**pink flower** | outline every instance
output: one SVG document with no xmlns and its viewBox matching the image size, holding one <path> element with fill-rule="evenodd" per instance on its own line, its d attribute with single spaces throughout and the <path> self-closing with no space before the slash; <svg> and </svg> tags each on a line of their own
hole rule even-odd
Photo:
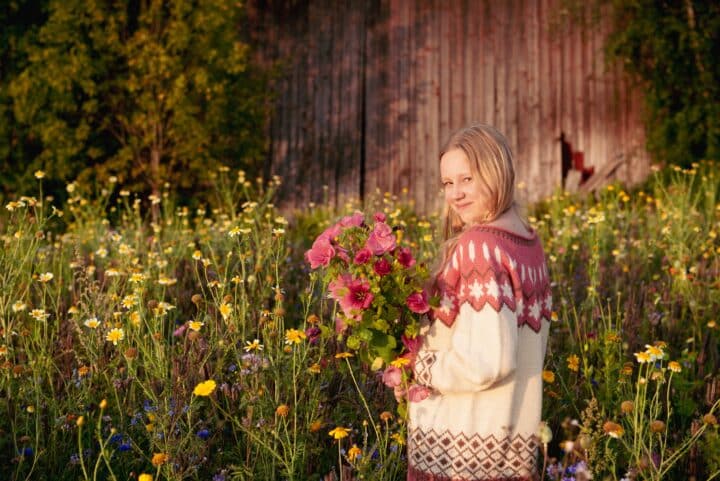
<svg viewBox="0 0 720 481">
<path fill-rule="evenodd" d="M 376 222 L 386 222 L 386 216 L 384 213 L 380 212 L 376 212 L 373 217 Z"/>
<path fill-rule="evenodd" d="M 342 227 L 338 224 L 329 227 L 319 235 L 316 241 L 321 239 L 325 239 L 329 241 L 335 240 L 342 232 Z"/>
<path fill-rule="evenodd" d="M 312 269 L 315 269 L 321 266 L 327 266 L 335 255 L 335 250 L 329 240 L 326 238 L 319 237 L 313 244 L 312 248 L 305 253 L 305 259 L 309 262 Z"/>
<path fill-rule="evenodd" d="M 401 341 L 408 351 L 413 354 L 417 354 L 421 347 L 423 342 L 422 336 L 418 336 L 410 338 L 403 334 L 401 337 Z"/>
<path fill-rule="evenodd" d="M 345 216 L 339 223 L 339 225 L 345 228 L 352 227 L 360 227 L 364 222 L 364 215 L 360 212 L 356 212 L 350 216 Z"/>
<path fill-rule="evenodd" d="M 182 336 L 187 328 L 187 323 L 184 323 L 173 332 L 173 336 L 176 337 Z"/>
<path fill-rule="evenodd" d="M 336 254 L 338 258 L 349 264 L 350 263 L 350 259 L 348 255 L 347 250 L 339 246 L 337 248 L 337 254 Z"/>
<path fill-rule="evenodd" d="M 398 262 L 405 268 L 410 268 L 415 265 L 416 261 L 413 257 L 410 249 L 403 247 L 398 250 L 397 255 Z"/>
<path fill-rule="evenodd" d="M 390 262 L 386 258 L 382 258 L 375 262 L 374 267 L 374 271 L 381 277 L 386 275 L 390 273 L 392 269 Z"/>
<path fill-rule="evenodd" d="M 421 292 L 415 292 L 408 296 L 406 300 L 406 304 L 411 311 L 419 314 L 423 314 L 428 312 L 430 308 L 428 301 L 426 292 L 425 291 Z"/>
<path fill-rule="evenodd" d="M 343 274 L 335 279 L 329 283 L 328 288 L 330 292 L 330 297 L 338 301 L 348 293 L 347 285 L 352 279 L 351 274 Z"/>
<path fill-rule="evenodd" d="M 389 365 L 383 373 L 382 378 L 384 384 L 390 388 L 394 388 L 400 385 L 402 381 L 402 372 L 399 368 L 392 365 Z"/>
<path fill-rule="evenodd" d="M 390 226 L 383 222 L 378 222 L 368 237 L 366 245 L 374 254 L 378 256 L 391 251 L 396 247 L 396 238 Z"/>
<path fill-rule="evenodd" d="M 350 318 L 359 318 L 360 312 L 368 308 L 371 304 L 374 297 L 370 290 L 370 285 L 368 279 L 353 279 L 350 274 L 345 274 L 330 283 L 328 287 L 331 293 L 331 297 L 337 301 L 346 316 Z"/>
<path fill-rule="evenodd" d="M 425 399 L 430 395 L 431 391 L 428 387 L 418 384 L 414 384 L 408 388 L 408 399 L 412 402 L 419 402 Z"/>
<path fill-rule="evenodd" d="M 366 247 L 361 248 L 356 254 L 354 259 L 354 263 L 357 265 L 365 264 L 370 258 L 373 255 L 371 250 Z"/>
</svg>

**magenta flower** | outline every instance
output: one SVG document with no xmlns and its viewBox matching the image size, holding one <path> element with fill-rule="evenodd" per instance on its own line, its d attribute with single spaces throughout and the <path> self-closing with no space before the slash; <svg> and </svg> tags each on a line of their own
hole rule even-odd
<svg viewBox="0 0 720 481">
<path fill-rule="evenodd" d="M 373 254 L 371 250 L 367 247 L 363 247 L 357 252 L 354 259 L 354 263 L 357 265 L 361 265 L 366 263 L 370 258 Z"/>
<path fill-rule="evenodd" d="M 402 372 L 399 368 L 392 365 L 389 365 L 383 373 L 382 378 L 383 383 L 390 388 L 394 388 L 400 385 L 402 381 Z"/>
<path fill-rule="evenodd" d="M 357 314 L 357 312 L 367 309 L 371 304 L 374 297 L 370 290 L 370 285 L 368 279 L 353 279 L 348 285 L 347 283 L 348 293 L 339 301 L 341 306 L 341 307 L 348 317 L 352 317 Z"/>
<path fill-rule="evenodd" d="M 331 260 L 335 255 L 336 252 L 329 239 L 319 236 L 313 244 L 312 248 L 305 253 L 305 259 L 309 262 L 312 269 L 315 269 L 321 266 L 328 266 Z"/>
<path fill-rule="evenodd" d="M 404 247 L 397 250 L 397 257 L 398 261 L 402 266 L 406 268 L 410 268 L 415 265 L 416 261 L 412 255 L 410 249 Z"/>
<path fill-rule="evenodd" d="M 390 273 L 392 269 L 392 266 L 388 260 L 384 258 L 382 258 L 375 262 L 374 266 L 374 271 L 381 277 L 386 275 Z"/>
<path fill-rule="evenodd" d="M 384 213 L 380 212 L 376 212 L 373 217 L 376 222 L 386 222 L 386 216 Z"/>
<path fill-rule="evenodd" d="M 328 287 L 331 293 L 331 297 L 338 302 L 345 315 L 350 318 L 358 318 L 361 311 L 367 309 L 371 304 L 374 297 L 370 290 L 370 285 L 368 279 L 354 279 L 350 274 L 345 274 L 330 283 Z"/>
<path fill-rule="evenodd" d="M 419 351 L 422 344 L 423 340 L 421 336 L 417 336 L 412 338 L 410 338 L 403 334 L 401 337 L 401 341 L 407 350 L 414 355 Z"/>
<path fill-rule="evenodd" d="M 339 223 L 339 225 L 345 228 L 352 227 L 360 227 L 364 222 L 364 215 L 360 212 L 356 212 L 350 216 L 345 216 Z"/>
<path fill-rule="evenodd" d="M 378 222 L 368 237 L 366 245 L 374 254 L 378 256 L 391 251 L 396 247 L 396 238 L 390 226 L 383 222 Z"/>
<path fill-rule="evenodd" d="M 407 394 L 408 398 L 410 402 L 419 402 L 425 399 L 430 395 L 431 391 L 428 387 L 421 385 L 417 384 L 413 384 L 413 385 L 409 387 Z"/>
<path fill-rule="evenodd" d="M 423 314 L 428 312 L 430 308 L 428 301 L 426 292 L 425 291 L 421 292 L 415 292 L 409 295 L 406 300 L 406 304 L 409 309 L 414 313 Z"/>
</svg>

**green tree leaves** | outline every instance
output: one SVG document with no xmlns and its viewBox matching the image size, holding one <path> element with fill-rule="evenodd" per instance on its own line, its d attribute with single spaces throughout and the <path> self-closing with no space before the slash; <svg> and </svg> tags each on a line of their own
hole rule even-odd
<svg viewBox="0 0 720 481">
<path fill-rule="evenodd" d="M 42 166 L 50 176 L 61 179 L 102 180 L 114 174 L 126 185 L 137 190 L 157 194 L 164 183 L 170 183 L 181 190 L 195 190 L 210 182 L 209 175 L 218 164 L 241 166 L 253 172 L 258 165 L 266 145 L 264 128 L 268 107 L 264 73 L 250 64 L 248 46 L 243 42 L 239 28 L 243 11 L 239 5 L 222 0 L 192 1 L 48 0 L 47 18 L 35 32 L 27 28 L 13 37 L 22 41 L 23 66 L 1 81 L 7 84 L 6 110 L 9 104 L 13 120 L 28 131 L 28 137 L 36 139 L 39 147 L 34 167 Z"/>
</svg>

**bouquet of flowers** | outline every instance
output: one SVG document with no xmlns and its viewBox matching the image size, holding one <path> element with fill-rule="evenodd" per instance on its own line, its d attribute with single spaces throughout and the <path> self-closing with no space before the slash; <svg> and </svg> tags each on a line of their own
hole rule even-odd
<svg viewBox="0 0 720 481">
<path fill-rule="evenodd" d="M 430 310 L 427 294 L 422 287 L 428 276 L 427 268 L 417 263 L 409 248 L 400 244 L 402 231 L 396 231 L 388 223 L 384 214 L 376 213 L 368 225 L 362 213 L 357 212 L 342 219 L 319 235 L 305 255 L 312 269 L 322 268 L 322 278 L 328 289 L 329 295 L 339 306 L 335 320 L 336 331 L 345 341 L 346 347 L 374 370 L 384 369 L 383 380 L 387 386 L 395 388 L 396 395 L 403 395 L 402 386 L 407 386 L 413 361 L 420 344 L 418 336 L 421 316 Z"/>
</svg>

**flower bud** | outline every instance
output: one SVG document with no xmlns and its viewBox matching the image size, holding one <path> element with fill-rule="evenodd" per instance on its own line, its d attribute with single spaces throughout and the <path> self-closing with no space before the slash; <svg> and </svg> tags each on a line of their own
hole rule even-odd
<svg viewBox="0 0 720 481">
<path fill-rule="evenodd" d="M 665 424 L 663 421 L 659 420 L 655 420 L 650 423 L 650 431 L 654 433 L 661 433 L 665 431 Z"/>
</svg>

